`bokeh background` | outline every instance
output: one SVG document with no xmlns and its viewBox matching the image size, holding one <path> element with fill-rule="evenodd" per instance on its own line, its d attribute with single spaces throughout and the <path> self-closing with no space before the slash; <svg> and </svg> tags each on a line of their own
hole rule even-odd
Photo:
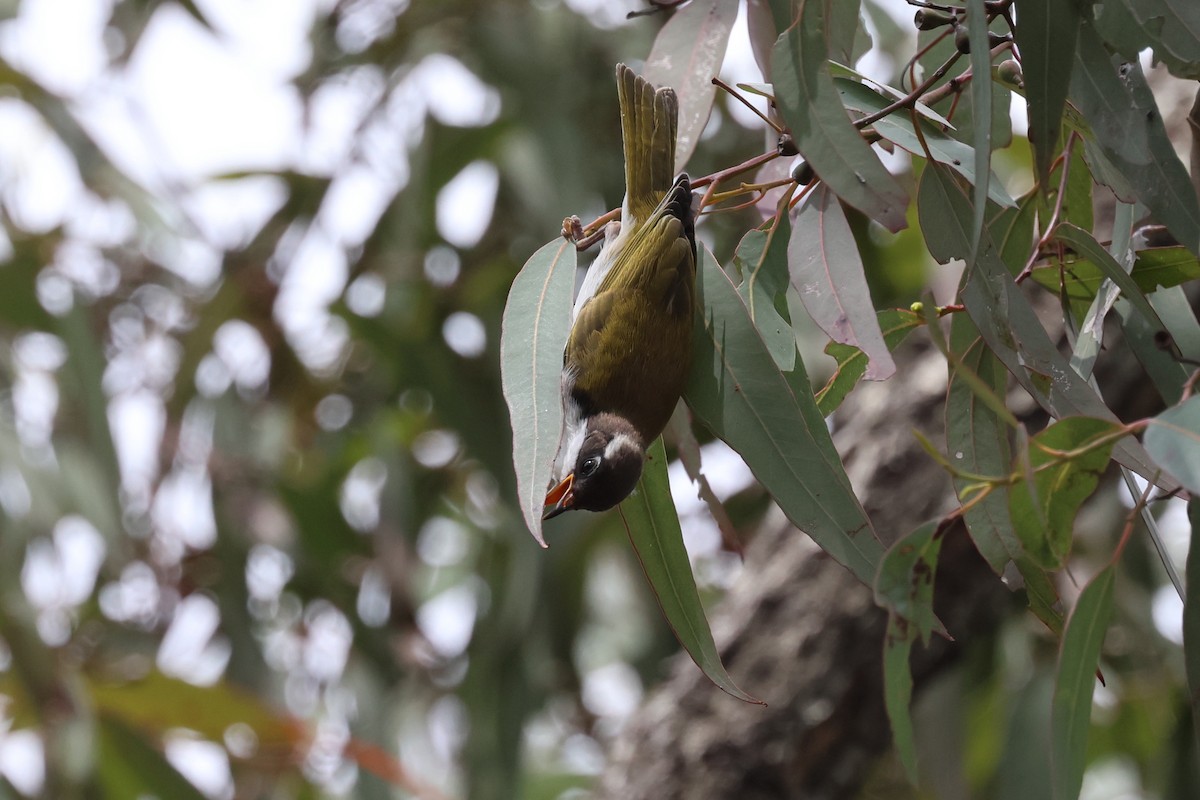
<svg viewBox="0 0 1200 800">
<path fill-rule="evenodd" d="M 510 435 L 498 372 L 499 323 L 507 289 L 522 262 L 574 212 L 587 220 L 618 204 L 623 190 L 613 64 L 643 61 L 665 14 L 625 20 L 637 0 L 203 0 L 192 2 L 0 0 L 0 797 L 573 797 L 594 783 L 609 744 L 676 650 L 615 515 L 569 515 L 553 523 L 546 552 L 535 546 L 516 511 Z M 877 306 L 917 300 L 931 266 L 916 232 L 890 237 L 854 219 L 869 268 Z M 714 602 L 742 571 L 678 465 L 671 478 L 701 591 Z M 866 0 L 861 70 L 887 81 L 915 48 L 910 7 L 899 0 Z M 700 176 L 773 146 L 756 118 L 721 96 L 689 171 Z M 738 458 L 718 443 L 704 444 L 706 474 L 747 537 L 770 508 Z M 1029 188 L 1021 106 L 1015 106 L 1015 143 L 996 157 L 1013 193 Z M 760 80 L 746 38 L 742 8 L 722 74 L 730 82 Z M 700 235 L 726 260 L 753 210 L 704 222 Z M 1170 592 L 1146 595 L 1165 638 L 1179 635 Z M 815 381 L 829 372 L 815 337 L 805 357 Z"/>
</svg>

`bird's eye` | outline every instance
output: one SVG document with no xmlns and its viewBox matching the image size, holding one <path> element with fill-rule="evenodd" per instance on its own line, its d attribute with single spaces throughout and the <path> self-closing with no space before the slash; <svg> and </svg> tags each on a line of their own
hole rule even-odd
<svg viewBox="0 0 1200 800">
<path fill-rule="evenodd" d="M 584 461 L 579 470 L 581 477 L 587 477 L 593 474 L 598 468 L 601 462 L 600 458 L 596 456 L 592 456 Z"/>
</svg>

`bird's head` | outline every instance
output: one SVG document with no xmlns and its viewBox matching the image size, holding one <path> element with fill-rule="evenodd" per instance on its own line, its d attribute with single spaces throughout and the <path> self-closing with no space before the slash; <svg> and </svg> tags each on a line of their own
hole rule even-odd
<svg viewBox="0 0 1200 800">
<path fill-rule="evenodd" d="M 632 492 L 640 477 L 645 456 L 645 447 L 639 434 L 629 421 L 617 414 L 601 413 L 587 419 L 586 431 L 569 473 L 546 494 L 543 519 L 548 520 L 568 510 L 602 511 L 617 505 Z"/>
</svg>

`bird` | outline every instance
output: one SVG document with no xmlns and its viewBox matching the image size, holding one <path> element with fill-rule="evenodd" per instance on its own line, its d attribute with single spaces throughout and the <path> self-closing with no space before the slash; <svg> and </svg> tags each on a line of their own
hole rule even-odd
<svg viewBox="0 0 1200 800">
<path fill-rule="evenodd" d="M 671 87 L 656 88 L 624 64 L 617 64 L 616 75 L 622 126 L 626 191 L 619 221 L 607 224 L 603 246 L 586 275 L 572 309 L 570 330 L 564 353 L 561 382 L 564 423 L 542 515 L 546 521 L 569 510 L 603 511 L 616 505 L 633 492 L 642 472 L 647 447 L 662 433 L 686 385 L 691 362 L 696 264 L 695 217 L 690 181 L 686 173 L 674 174 L 679 99 Z"/>
</svg>

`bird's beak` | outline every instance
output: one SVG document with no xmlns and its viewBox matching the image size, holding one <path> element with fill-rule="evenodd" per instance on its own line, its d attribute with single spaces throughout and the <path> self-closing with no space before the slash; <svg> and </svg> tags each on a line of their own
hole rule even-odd
<svg viewBox="0 0 1200 800">
<path fill-rule="evenodd" d="M 573 490 L 574 474 L 572 473 L 548 492 L 545 498 L 544 505 L 543 520 L 549 520 L 571 509 L 574 503 Z"/>
</svg>

